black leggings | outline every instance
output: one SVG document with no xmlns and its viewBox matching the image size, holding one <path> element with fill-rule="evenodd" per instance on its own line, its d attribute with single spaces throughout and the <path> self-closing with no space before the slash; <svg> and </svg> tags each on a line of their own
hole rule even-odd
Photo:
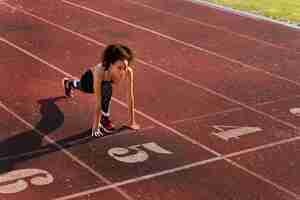
<svg viewBox="0 0 300 200">
<path fill-rule="evenodd" d="M 109 115 L 109 108 L 112 95 L 112 83 L 111 81 L 104 80 L 101 84 L 101 92 L 102 96 L 101 101 L 103 114 Z M 94 93 L 93 78 L 93 74 L 91 70 L 89 69 L 81 76 L 80 83 L 80 90 L 86 93 Z"/>
</svg>

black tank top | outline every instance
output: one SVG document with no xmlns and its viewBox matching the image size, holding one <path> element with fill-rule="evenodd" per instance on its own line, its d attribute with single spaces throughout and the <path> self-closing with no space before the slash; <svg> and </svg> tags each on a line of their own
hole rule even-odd
<svg viewBox="0 0 300 200">
<path fill-rule="evenodd" d="M 87 93 L 94 93 L 94 87 L 93 83 L 94 81 L 93 77 L 93 73 L 91 69 L 88 69 L 81 77 L 80 82 L 80 86 L 83 91 Z M 102 80 L 101 84 L 102 92 L 106 93 L 104 92 L 112 93 L 112 85 L 113 81 L 111 80 Z M 104 72 L 106 72 L 109 70 L 104 68 Z"/>
</svg>

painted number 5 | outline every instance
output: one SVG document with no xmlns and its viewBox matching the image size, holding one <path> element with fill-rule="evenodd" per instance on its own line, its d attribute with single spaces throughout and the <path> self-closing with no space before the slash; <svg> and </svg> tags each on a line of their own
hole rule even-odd
<svg viewBox="0 0 300 200">
<path fill-rule="evenodd" d="M 126 148 L 117 147 L 115 148 L 111 148 L 108 152 L 109 155 L 113 158 L 119 161 L 127 163 L 135 163 L 142 162 L 146 161 L 149 157 L 148 153 L 145 151 L 150 151 L 159 154 L 171 154 L 173 153 L 161 147 L 157 144 L 153 142 L 149 142 L 151 143 L 140 144 L 142 145 L 136 145 L 130 146 Z"/>
<path fill-rule="evenodd" d="M 54 179 L 52 175 L 48 172 L 44 170 L 38 169 L 19 169 L 21 170 L 17 170 L 9 172 L 0 176 L 0 194 L 10 194 L 17 193 L 23 191 L 31 185 L 40 186 L 47 185 L 53 182 Z"/>
</svg>

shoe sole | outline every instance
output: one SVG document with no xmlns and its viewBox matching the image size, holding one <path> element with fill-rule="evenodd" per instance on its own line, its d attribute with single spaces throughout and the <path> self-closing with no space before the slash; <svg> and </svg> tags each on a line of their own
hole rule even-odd
<svg viewBox="0 0 300 200">
<path fill-rule="evenodd" d="M 69 98 L 73 97 L 72 92 L 70 92 L 70 95 L 68 95 L 66 94 L 65 81 L 70 80 L 67 78 L 63 78 L 62 81 L 62 86 L 64 89 L 64 93 L 66 97 L 71 97 Z"/>
<path fill-rule="evenodd" d="M 101 128 L 104 132 L 110 134 L 108 133 L 112 133 L 116 131 L 115 129 L 113 130 L 109 130 L 105 128 L 101 125 Z"/>
</svg>

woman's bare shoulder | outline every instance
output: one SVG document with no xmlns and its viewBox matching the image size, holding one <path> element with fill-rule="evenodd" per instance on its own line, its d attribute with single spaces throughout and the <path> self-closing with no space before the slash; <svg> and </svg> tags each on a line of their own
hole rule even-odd
<svg viewBox="0 0 300 200">
<path fill-rule="evenodd" d="M 92 70 L 95 75 L 101 75 L 103 72 L 103 68 L 101 63 L 98 64 L 93 67 L 92 67 L 91 71 Z"/>
</svg>

